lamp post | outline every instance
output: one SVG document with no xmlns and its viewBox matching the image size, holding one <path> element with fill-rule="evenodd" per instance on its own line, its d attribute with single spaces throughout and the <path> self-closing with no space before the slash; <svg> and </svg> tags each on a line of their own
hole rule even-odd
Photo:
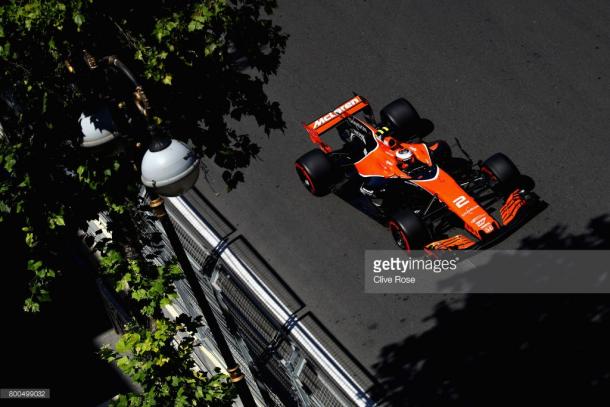
<svg viewBox="0 0 610 407">
<path fill-rule="evenodd" d="M 151 141 L 140 166 L 142 183 L 146 186 L 152 211 L 163 227 L 196 301 L 204 317 L 227 367 L 230 378 L 237 388 L 239 396 L 244 406 L 249 407 L 257 406 L 254 399 L 221 329 L 171 220 L 166 211 L 163 196 L 178 196 L 190 189 L 195 183 L 199 174 L 199 159 L 185 143 L 168 137 L 158 132 L 153 124 L 148 127 L 151 137 Z M 82 115 L 79 119 L 83 136 L 81 147 L 96 147 L 115 139 L 115 131 L 110 112 L 107 108 L 102 108 L 89 116 Z M 149 119 L 150 105 L 142 87 L 128 68 L 117 58 L 113 56 L 104 57 L 98 60 L 84 50 L 85 61 L 90 70 L 97 69 L 100 64 L 113 65 L 123 72 L 134 86 L 134 101 L 139 112 Z"/>
</svg>

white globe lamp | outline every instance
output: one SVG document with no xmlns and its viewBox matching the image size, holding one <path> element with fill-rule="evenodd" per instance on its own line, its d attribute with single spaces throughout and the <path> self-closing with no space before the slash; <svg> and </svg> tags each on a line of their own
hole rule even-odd
<svg viewBox="0 0 610 407">
<path fill-rule="evenodd" d="M 80 125 L 83 138 L 81 142 L 81 146 L 86 148 L 95 147 L 106 143 L 114 139 L 116 130 L 114 125 L 110 111 L 106 105 L 89 114 L 81 113 L 81 114 L 78 120 Z"/>
<path fill-rule="evenodd" d="M 176 196 L 180 195 L 192 187 L 195 183 L 199 175 L 199 159 L 189 147 L 184 143 L 175 139 L 163 138 L 154 138 L 142 160 L 141 171 L 141 178 L 144 185 L 162 196 Z"/>
</svg>

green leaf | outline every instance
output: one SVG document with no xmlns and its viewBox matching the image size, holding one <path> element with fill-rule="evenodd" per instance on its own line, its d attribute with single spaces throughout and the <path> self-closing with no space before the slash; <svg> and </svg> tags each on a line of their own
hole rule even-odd
<svg viewBox="0 0 610 407">
<path fill-rule="evenodd" d="M 0 201 L 0 212 L 7 213 L 11 213 L 11 209 L 4 201 Z"/>
<path fill-rule="evenodd" d="M 11 47 L 9 42 L 8 41 L 1 45 L 0 48 L 0 57 L 5 58 L 3 59 L 8 59 L 10 55 Z"/>
<path fill-rule="evenodd" d="M 22 188 L 29 187 L 30 185 L 30 179 L 28 174 L 26 174 L 22 182 L 18 184 L 18 187 Z"/>
<path fill-rule="evenodd" d="M 124 372 L 129 369 L 131 363 L 130 362 L 129 357 L 128 359 L 125 355 L 117 360 L 117 366 Z"/>
<path fill-rule="evenodd" d="M 13 168 L 16 163 L 16 159 L 12 156 L 14 155 L 9 155 L 5 157 L 4 163 L 4 167 L 8 173 L 12 172 Z"/>
<path fill-rule="evenodd" d="M 82 14 L 78 12 L 74 12 L 73 15 L 73 20 L 75 24 L 79 27 L 84 23 L 85 19 L 85 18 Z"/>
<path fill-rule="evenodd" d="M 125 290 L 127 290 L 129 286 L 129 282 L 131 281 L 131 275 L 130 273 L 126 273 L 116 284 L 116 288 L 115 289 L 117 292 Z"/>
<path fill-rule="evenodd" d="M 65 222 L 63 216 L 60 214 L 52 214 L 52 215 L 48 217 L 48 224 L 50 229 L 54 229 L 57 226 L 65 226 Z"/>
<path fill-rule="evenodd" d="M 163 84 L 170 85 L 172 84 L 172 75 L 170 74 L 166 74 L 162 81 Z"/>
<path fill-rule="evenodd" d="M 115 347 L 117 352 L 122 353 L 124 353 L 128 351 L 129 350 L 128 347 L 124 341 L 122 337 L 119 341 L 118 340 Z"/>
<path fill-rule="evenodd" d="M 205 47 L 204 51 L 204 55 L 207 56 L 211 55 L 216 49 L 218 46 L 218 44 L 216 43 L 212 43 Z"/>
<path fill-rule="evenodd" d="M 139 289 L 134 291 L 133 291 L 131 295 L 133 299 L 137 300 L 141 300 L 147 297 L 148 292 L 144 289 Z"/>
<path fill-rule="evenodd" d="M 37 261 L 31 259 L 29 260 L 28 261 L 27 266 L 28 270 L 33 271 L 37 271 L 42 265 L 42 261 L 39 260 Z"/>
<path fill-rule="evenodd" d="M 29 298 L 25 300 L 25 301 L 23 309 L 27 312 L 39 312 L 40 310 L 40 305 L 31 298 Z"/>
<path fill-rule="evenodd" d="M 28 233 L 26 233 L 25 240 L 27 246 L 31 248 L 35 246 L 36 244 L 34 238 L 34 234 L 30 232 Z"/>
</svg>

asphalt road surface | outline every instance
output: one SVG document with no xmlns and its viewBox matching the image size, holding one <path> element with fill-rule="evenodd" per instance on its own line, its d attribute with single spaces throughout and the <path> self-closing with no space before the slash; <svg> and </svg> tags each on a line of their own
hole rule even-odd
<svg viewBox="0 0 610 407">
<path fill-rule="evenodd" d="M 331 331 L 368 368 L 378 360 L 382 347 L 426 331 L 434 323 L 426 319 L 441 300 L 460 300 L 460 296 L 424 295 L 366 295 L 363 286 L 364 250 L 395 248 L 387 230 L 334 195 L 323 198 L 312 197 L 301 185 L 294 171 L 294 159 L 313 148 L 300 124 L 321 115 L 356 92 L 367 97 L 377 112 L 383 105 L 402 95 L 411 101 L 422 116 L 435 123 L 434 137 L 450 140 L 457 136 L 473 158 L 481 160 L 500 150 L 510 156 L 522 170 L 537 182 L 536 191 L 550 204 L 546 210 L 501 244 L 502 248 L 517 248 L 526 236 L 539 236 L 559 225 L 567 226 L 563 233 L 586 233 L 589 220 L 609 212 L 610 100 L 610 5 L 607 0 L 549 1 L 370 1 L 358 0 L 328 1 L 282 0 L 273 20 L 291 36 L 278 73 L 266 89 L 271 99 L 279 101 L 287 126 L 285 134 L 277 133 L 268 138 L 255 124 L 245 121 L 238 125 L 262 146 L 261 157 L 245 170 L 246 181 L 228 193 L 217 170 L 210 163 L 208 177 L 199 179 L 198 188 L 253 243 L 262 255 Z"/>
</svg>

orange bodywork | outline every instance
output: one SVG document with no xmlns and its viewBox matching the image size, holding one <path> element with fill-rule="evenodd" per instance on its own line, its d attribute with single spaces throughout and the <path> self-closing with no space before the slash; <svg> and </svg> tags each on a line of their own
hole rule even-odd
<svg viewBox="0 0 610 407">
<path fill-rule="evenodd" d="M 452 177 L 438 166 L 437 173 L 433 178 L 422 180 L 411 180 L 411 182 L 425 190 L 445 204 L 449 209 L 463 220 L 465 229 L 479 239 L 482 239 L 482 233 L 489 234 L 499 228 L 499 226 L 495 219 L 490 215 L 467 193 L 458 185 Z"/>
<path fill-rule="evenodd" d="M 326 154 L 332 151 L 331 147 L 322 141 L 320 136 L 338 124 L 347 117 L 355 114 L 368 106 L 368 102 L 360 96 L 357 95 L 343 103 L 331 111 L 308 124 L 304 125 L 305 128 L 312 142 L 318 145 Z"/>
<path fill-rule="evenodd" d="M 368 153 L 360 160 L 354 164 L 360 175 L 366 177 L 371 177 L 378 176 L 387 178 L 396 177 L 407 179 L 411 178 L 404 172 L 400 170 L 399 165 L 400 164 L 396 158 L 396 150 L 409 149 L 413 154 L 417 160 L 430 166 L 432 162 L 427 146 L 422 143 L 399 143 L 394 141 L 393 148 L 376 138 L 377 145 L 375 149 Z"/>
<path fill-rule="evenodd" d="M 396 158 L 396 150 L 406 148 L 412 151 L 417 160 L 430 166 L 433 166 L 427 146 L 422 143 L 396 143 L 393 149 L 377 139 L 377 147 L 354 165 L 360 175 L 365 177 L 404 178 L 435 196 L 464 221 L 465 229 L 481 240 L 482 233 L 489 234 L 500 227 L 495 219 L 490 215 L 468 194 L 461 188 L 449 174 L 439 167 L 435 176 L 429 179 L 413 179 L 399 169 L 399 163 Z"/>
<path fill-rule="evenodd" d="M 379 177 L 390 178 L 394 177 L 409 178 L 404 172 L 399 169 L 395 151 L 380 141 L 376 139 L 377 145 L 373 150 L 368 153 L 360 160 L 354 164 L 359 174 L 365 177 Z"/>
<path fill-rule="evenodd" d="M 506 225 L 513 221 L 519 211 L 526 203 L 525 199 L 521 195 L 518 190 L 514 190 L 508 197 L 506 201 L 500 210 L 502 222 L 505 226 Z"/>
<path fill-rule="evenodd" d="M 454 236 L 427 244 L 425 248 L 429 250 L 450 250 L 454 249 L 461 250 L 467 249 L 475 245 L 476 242 L 463 235 L 459 234 Z"/>
</svg>

